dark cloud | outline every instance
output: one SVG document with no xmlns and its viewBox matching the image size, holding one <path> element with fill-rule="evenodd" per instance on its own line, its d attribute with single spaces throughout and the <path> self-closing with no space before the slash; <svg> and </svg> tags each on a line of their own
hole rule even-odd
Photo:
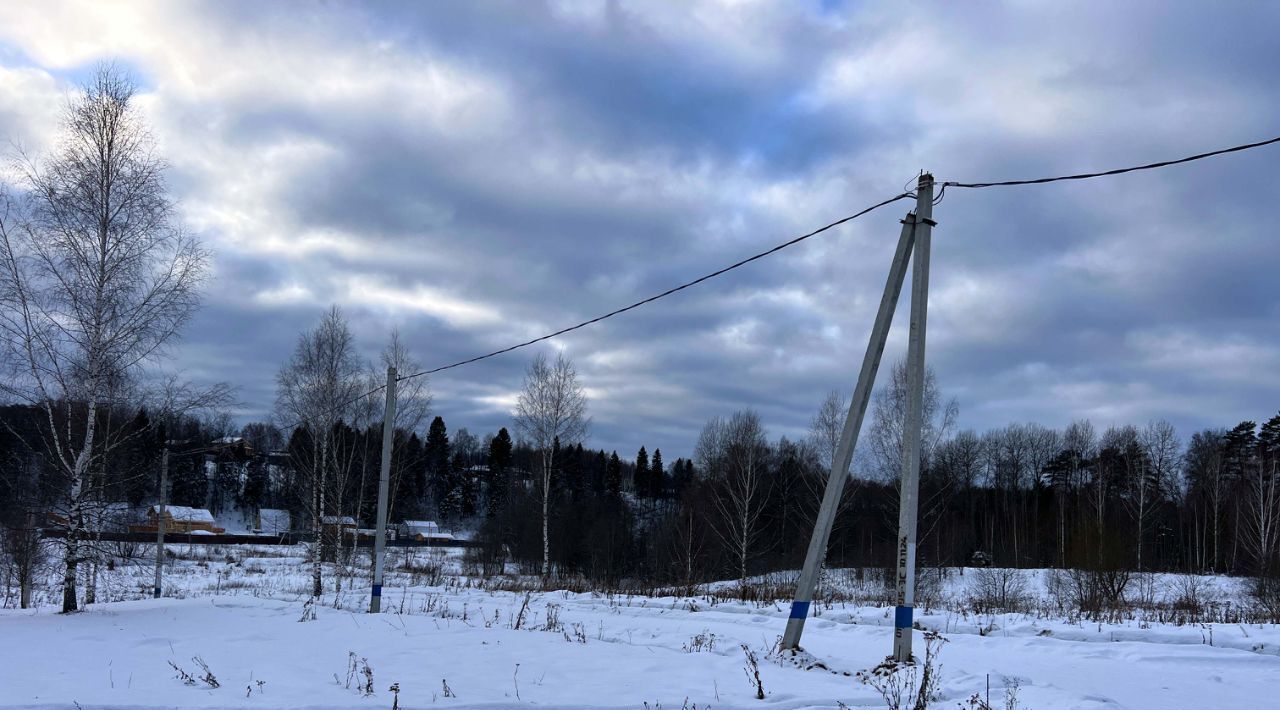
<svg viewBox="0 0 1280 710">
<path fill-rule="evenodd" d="M 370 359 L 395 326 L 425 367 L 452 362 L 576 322 L 679 283 L 894 194 L 921 168 L 964 181 L 1042 176 L 1151 161 L 1259 138 L 1280 125 L 1280 93 L 1270 75 L 1277 7 L 1099 5 L 917 8 L 885 3 L 799 5 L 478 3 L 348 6 L 218 2 L 196 10 L 139 11 L 136 27 L 71 26 L 49 36 L 16 17 L 0 48 L 4 108 L 49 90 L 16 70 L 44 72 L 54 87 L 97 56 L 119 55 L 141 74 L 178 201 L 217 254 L 208 302 L 175 355 L 197 377 L 240 384 L 245 420 L 271 412 L 276 369 L 329 302 L 342 305 Z M 962 425 L 983 428 L 1031 418 L 1057 427 L 1084 415 L 1101 425 L 1166 416 L 1184 429 L 1270 416 L 1280 404 L 1277 265 L 1280 253 L 1264 207 L 1280 187 L 1272 150 L 1092 183 L 977 191 L 951 189 L 937 209 L 929 358 L 944 391 L 960 399 Z M 686 456 L 706 418 L 754 406 L 775 435 L 799 436 L 827 390 L 850 391 L 906 203 L 682 294 L 560 339 L 593 393 L 594 443 L 629 454 L 642 444 Z M 484 433 L 502 427 L 532 349 L 433 376 L 436 408 L 451 424 Z M 42 114 L 0 108 L 0 130 L 32 132 Z M 905 295 L 886 359 L 902 355 L 906 318 Z M 156 40 L 145 48 L 127 41 L 140 30 Z"/>
</svg>

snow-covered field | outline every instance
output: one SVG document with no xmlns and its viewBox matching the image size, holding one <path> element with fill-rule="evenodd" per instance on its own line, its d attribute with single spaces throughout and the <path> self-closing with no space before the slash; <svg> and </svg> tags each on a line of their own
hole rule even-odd
<svg viewBox="0 0 1280 710">
<path fill-rule="evenodd" d="M 314 620 L 300 623 L 310 582 L 298 548 L 182 548 L 165 579 L 173 597 L 149 600 L 151 567 L 144 561 L 123 562 L 102 573 L 100 603 L 77 615 L 56 615 L 47 592 L 39 610 L 0 610 L 0 707 L 156 708 L 160 707 L 341 708 L 441 707 L 796 708 L 885 707 L 879 694 L 854 676 L 882 661 L 891 647 L 891 609 L 842 603 L 824 607 L 805 629 L 806 659 L 781 658 L 772 651 L 786 621 L 786 603 L 744 603 L 706 594 L 690 597 L 607 596 L 593 593 L 500 591 L 496 585 L 463 577 L 457 560 L 403 552 L 387 585 L 383 614 L 367 615 L 368 585 L 357 575 L 336 592 L 331 578 Z M 1280 626 L 1253 624 L 1163 624 L 1132 620 L 1101 624 L 1028 614 L 976 615 L 958 610 L 966 579 L 957 575 L 946 580 L 940 604 L 920 617 L 922 626 L 942 632 L 940 697 L 932 707 L 968 707 L 974 693 L 1002 708 L 1012 687 L 1019 708 L 1264 708 L 1280 706 Z M 766 698 L 758 701 L 747 654 L 755 655 Z M 1233 580 L 1213 579 L 1222 594 L 1232 593 Z"/>
</svg>

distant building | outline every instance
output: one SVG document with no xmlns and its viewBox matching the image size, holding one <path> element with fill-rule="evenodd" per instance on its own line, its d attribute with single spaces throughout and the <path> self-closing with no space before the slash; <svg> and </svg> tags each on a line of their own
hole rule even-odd
<svg viewBox="0 0 1280 710">
<path fill-rule="evenodd" d="M 230 453 L 244 459 L 251 458 L 254 456 L 255 452 L 252 446 L 240 436 L 225 436 L 210 442 L 208 448 L 213 449 L 215 454 Z"/>
<path fill-rule="evenodd" d="M 438 536 L 440 533 L 439 525 L 433 521 L 405 520 L 397 527 L 400 537 L 406 539 L 426 540 L 427 538 Z"/>
<path fill-rule="evenodd" d="M 322 534 L 326 536 L 329 540 L 343 538 L 354 534 L 357 528 L 357 524 L 354 518 L 350 516 L 341 516 L 327 515 L 322 517 Z"/>
<path fill-rule="evenodd" d="M 164 510 L 165 532 L 182 533 L 202 532 L 216 534 L 224 533 L 225 529 L 217 526 L 212 513 L 206 509 L 167 505 Z M 131 526 L 131 530 L 142 532 L 155 532 L 159 523 L 159 505 L 152 505 L 147 512 L 147 524 Z"/>
</svg>

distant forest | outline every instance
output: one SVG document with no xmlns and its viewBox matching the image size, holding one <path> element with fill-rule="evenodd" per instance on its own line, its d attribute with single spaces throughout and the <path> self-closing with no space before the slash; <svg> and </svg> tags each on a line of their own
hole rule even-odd
<svg viewBox="0 0 1280 710">
<path fill-rule="evenodd" d="M 940 437 L 927 447 L 922 476 L 919 555 L 924 565 L 990 564 L 1017 567 L 1091 567 L 1246 574 L 1274 571 L 1280 507 L 1280 414 L 1259 426 L 1254 421 L 1194 433 L 1184 441 L 1165 421 L 1097 430 L 1086 420 L 1058 430 L 1031 423 Z M 827 476 L 822 416 L 807 440 L 769 439 L 757 415 L 748 410 L 708 423 L 692 456 L 669 460 L 657 446 L 626 454 L 552 442 L 549 553 L 558 575 L 581 575 L 604 585 L 638 579 L 660 584 L 685 584 L 799 568 Z M 182 418 L 169 428 L 154 425 L 146 411 L 99 410 L 101 430 L 126 443 L 96 460 L 91 482 L 93 500 L 139 504 L 156 501 L 162 441 L 170 440 L 170 503 L 224 511 L 284 507 L 307 530 L 315 478 L 307 468 L 315 442 L 305 426 L 284 435 L 273 424 L 255 423 L 229 432 L 225 421 Z M 398 430 L 391 477 L 390 520 L 429 519 L 478 530 L 488 562 L 516 561 L 535 573 L 541 558 L 539 452 L 504 429 L 479 438 L 462 428 L 451 433 L 437 415 L 424 435 Z M 876 453 L 877 437 L 890 436 L 886 403 L 894 398 L 881 391 L 855 478 L 848 485 L 829 548 L 829 565 L 889 566 L 897 532 L 897 492 L 892 473 L 896 460 Z M 40 408 L 10 406 L 0 410 L 0 520 L 17 528 L 31 509 L 57 509 L 67 496 L 67 479 L 31 441 L 39 441 Z M 338 421 L 330 434 L 333 466 L 324 513 L 352 515 L 366 528 L 374 521 L 382 431 L 379 421 L 358 428 Z"/>
</svg>

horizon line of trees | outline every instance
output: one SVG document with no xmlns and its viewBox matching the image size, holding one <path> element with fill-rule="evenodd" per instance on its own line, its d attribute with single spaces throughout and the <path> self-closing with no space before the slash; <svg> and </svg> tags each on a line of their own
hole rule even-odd
<svg viewBox="0 0 1280 710">
<path fill-rule="evenodd" d="M 1025 567 L 1103 565 L 1138 569 L 1259 574 L 1272 568 L 1280 535 L 1280 418 L 1279 414 L 1260 425 L 1254 422 L 1194 432 L 1184 444 L 1168 421 L 1109 427 L 1100 433 L 1085 419 L 1058 430 L 1031 423 L 937 436 L 925 452 L 922 476 L 920 554 L 934 564 L 965 564 L 979 551 L 998 565 Z M 620 517 L 626 523 L 618 558 L 609 565 L 610 575 L 650 574 L 640 562 L 663 557 L 645 542 L 673 532 L 660 530 L 682 520 L 687 535 L 703 524 L 701 547 L 721 548 L 698 566 L 705 574 L 744 573 L 799 564 L 826 479 L 824 448 L 832 436 L 821 414 L 835 409 L 825 402 L 805 441 L 768 440 L 758 416 L 749 410 L 707 424 L 693 457 L 665 465 L 660 448 L 640 446 L 633 458 L 556 439 L 546 453 L 504 428 L 479 438 L 463 427 L 451 434 L 442 416 L 433 416 L 425 434 L 397 428 L 389 506 L 391 520 L 430 518 L 450 523 L 474 521 L 517 561 L 530 557 L 526 519 L 543 517 L 526 508 L 550 480 L 549 513 L 575 510 L 557 526 L 556 541 L 589 537 L 595 515 Z M 252 422 L 233 432 L 224 420 L 181 416 L 168 426 L 151 424 L 151 412 L 104 408 L 99 414 L 101 428 L 130 443 L 99 456 L 86 484 L 95 501 L 139 504 L 157 500 L 158 459 L 166 438 L 171 443 L 169 503 L 214 510 L 282 507 L 309 521 L 316 482 L 307 466 L 316 447 L 308 427 L 298 426 L 287 438 L 271 423 Z M 831 544 L 833 563 L 883 564 L 896 536 L 896 459 L 868 445 L 859 457 Z M 0 480 L 5 484 L 6 520 L 33 506 L 60 507 L 63 482 L 42 451 L 28 447 L 45 412 L 34 405 L 0 407 Z M 382 422 L 370 421 L 361 427 L 338 420 L 329 434 L 336 465 L 325 515 L 350 515 L 362 522 L 374 518 Z M 867 441 L 889 437 L 885 411 L 893 397 L 878 391 Z M 589 573 L 567 543 L 549 545 L 557 569 Z M 244 445 L 208 446 L 235 433 Z"/>
</svg>

